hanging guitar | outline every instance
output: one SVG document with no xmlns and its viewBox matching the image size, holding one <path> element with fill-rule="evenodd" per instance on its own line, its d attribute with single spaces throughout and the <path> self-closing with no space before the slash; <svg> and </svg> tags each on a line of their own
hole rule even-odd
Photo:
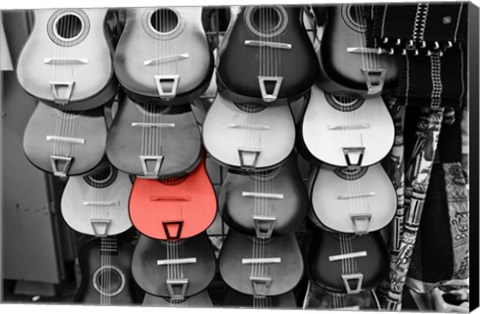
<svg viewBox="0 0 480 314">
<path fill-rule="evenodd" d="M 109 164 L 108 166 L 89 175 L 85 176 L 74 176 L 70 177 L 65 188 L 62 196 L 61 205 L 62 216 L 69 227 L 80 233 L 99 237 L 108 236 L 119 234 L 129 229 L 132 225 L 128 213 L 128 202 L 132 184 L 128 175 L 119 171 Z"/>
<path fill-rule="evenodd" d="M 293 309 L 297 308 L 295 297 L 292 291 L 277 296 L 257 298 L 251 295 L 246 295 L 238 292 L 232 289 L 229 289 L 226 294 L 223 304 L 224 307 L 248 308 L 261 309 Z"/>
<path fill-rule="evenodd" d="M 310 278 L 329 291 L 337 293 L 348 294 L 356 294 L 362 291 L 375 288 L 381 281 L 385 279 L 388 273 L 388 258 L 386 246 L 380 234 L 377 232 L 359 236 L 360 235 L 341 233 L 331 233 L 316 227 L 312 232 L 307 244 L 308 249 L 306 259 L 306 266 Z"/>
<path fill-rule="evenodd" d="M 216 216 L 216 196 L 205 168 L 205 157 L 191 174 L 181 177 L 173 177 L 157 180 L 137 178 L 134 183 L 130 197 L 129 207 L 130 219 L 137 230 L 148 237 L 163 240 L 175 240 L 189 238 L 202 232 L 210 226 Z"/>
<path fill-rule="evenodd" d="M 382 160 L 390 151 L 394 142 L 394 122 L 381 97 L 367 98 L 352 97 L 345 94 L 333 95 L 321 90 L 317 85 L 311 88 L 310 102 L 304 114 L 302 125 L 302 138 L 307 149 L 315 158 L 329 164 L 341 167 L 360 166 L 369 166 Z"/>
<path fill-rule="evenodd" d="M 136 102 L 141 104 L 150 103 L 169 105 L 185 104 L 200 96 L 208 87 L 213 71 L 213 57 L 211 53 L 202 23 L 202 7 L 161 7 L 157 8 L 128 8 L 125 28 L 115 51 L 114 62 L 115 72 L 122 86 L 130 97 Z"/>
<path fill-rule="evenodd" d="M 203 125 L 203 141 L 206 149 L 215 160 L 231 168 L 250 170 L 267 170 L 273 168 L 284 162 L 293 150 L 295 139 L 295 128 L 292 114 L 288 102 L 284 100 L 275 101 L 275 106 L 266 106 L 255 103 L 234 103 L 224 98 L 221 94 L 217 94 L 216 98 L 208 112 Z"/>
<path fill-rule="evenodd" d="M 319 225 L 338 232 L 362 234 L 382 229 L 388 225 L 395 216 L 397 205 L 396 193 L 392 183 L 380 164 L 376 164 L 370 167 L 354 168 L 334 168 L 323 164 L 315 173 L 310 194 L 312 205 L 311 220 Z"/>
<path fill-rule="evenodd" d="M 246 98 L 250 101 L 274 102 L 278 99 L 287 98 L 298 98 L 310 88 L 318 76 L 318 62 L 312 45 L 303 26 L 302 19 L 303 9 L 299 6 L 249 6 L 241 8 L 240 12 L 232 18 L 229 26 L 219 48 L 217 68 L 217 81 L 220 91 L 229 99 L 236 102 L 241 102 Z"/>
<path fill-rule="evenodd" d="M 130 270 L 133 251 L 133 246 L 127 241 L 120 238 L 112 237 L 95 238 L 84 244 L 79 251 L 79 262 L 82 280 L 74 299 L 76 303 L 107 305 L 120 305 L 137 304 L 141 302 L 143 295 L 134 281 Z"/>
<path fill-rule="evenodd" d="M 64 110 L 80 111 L 94 108 L 103 105 L 113 98 L 117 90 L 117 85 L 114 75 L 112 60 L 113 49 L 110 36 L 106 30 L 107 9 L 63 9 L 51 10 L 43 9 L 41 10 L 34 10 L 35 22 L 33 29 L 20 55 L 17 68 L 17 76 L 21 86 L 32 96 L 48 105 Z"/>
<path fill-rule="evenodd" d="M 227 285 L 233 289 L 243 294 L 252 295 L 256 298 L 262 298 L 281 295 L 290 291 L 298 284 L 303 275 L 303 262 L 301 252 L 294 234 L 290 233 L 286 235 L 274 238 L 266 239 L 262 239 L 245 235 L 234 230 L 230 229 L 221 250 L 219 258 L 219 268 L 221 276 Z"/>
<path fill-rule="evenodd" d="M 61 177 L 84 174 L 95 168 L 102 160 L 105 154 L 107 130 L 103 107 L 81 112 L 62 111 L 48 106 L 43 103 L 39 102 L 25 129 L 23 140 L 23 146 L 26 157 L 33 165 L 42 170 Z"/>
<path fill-rule="evenodd" d="M 132 273 L 138 285 L 146 292 L 152 295 L 165 298 L 169 298 L 171 302 L 178 302 L 180 303 L 205 290 L 212 280 L 216 271 L 216 263 L 214 253 L 210 241 L 206 233 L 202 233 L 197 236 L 185 240 L 171 241 L 162 241 L 156 240 L 143 236 L 140 237 L 135 250 L 132 261 Z"/>
<path fill-rule="evenodd" d="M 366 11 L 363 5 L 343 4 L 334 6 L 328 8 L 327 15 L 328 16 L 321 43 L 319 56 L 320 72 L 318 83 L 323 90 L 333 94 L 349 92 L 349 96 L 366 98 L 380 95 L 383 90 L 394 88 L 397 83 L 398 72 L 397 57 L 393 55 L 393 50 L 389 51 L 382 48 L 373 48 L 373 44 L 369 43 L 366 36 L 367 24 L 365 17 Z"/>
<path fill-rule="evenodd" d="M 206 289 L 198 294 L 187 298 L 187 297 L 182 300 L 173 300 L 169 298 L 165 298 L 156 296 L 146 293 L 142 304 L 145 306 L 176 307 L 174 308 L 211 308 L 214 306 L 210 297 Z"/>
<path fill-rule="evenodd" d="M 297 157 L 293 155 L 283 164 L 277 168 L 269 171 L 252 172 L 247 174 L 237 173 L 230 170 L 224 180 L 219 195 L 219 205 L 224 221 L 231 227 L 245 234 L 254 235 L 259 238 L 267 238 L 286 234 L 293 231 L 303 222 L 308 210 L 308 196 L 296 164 Z"/>
<path fill-rule="evenodd" d="M 111 163 L 120 170 L 144 178 L 156 178 L 164 176 L 183 176 L 190 172 L 197 166 L 201 159 L 202 153 L 201 136 L 196 121 L 189 104 L 181 106 L 160 106 L 151 104 L 143 105 L 136 104 L 126 96 L 124 100 L 120 105 L 112 126 L 108 133 L 106 152 Z"/>
</svg>

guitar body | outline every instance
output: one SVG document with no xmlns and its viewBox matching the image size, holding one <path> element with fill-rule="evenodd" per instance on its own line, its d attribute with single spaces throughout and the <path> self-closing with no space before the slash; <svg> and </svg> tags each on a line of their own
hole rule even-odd
<svg viewBox="0 0 480 314">
<path fill-rule="evenodd" d="M 232 101 L 239 102 L 246 97 L 251 101 L 256 100 L 272 101 L 276 99 L 289 98 L 298 98 L 310 88 L 318 76 L 318 62 L 313 47 L 302 22 L 302 10 L 300 6 L 249 6 L 241 9 L 237 16 L 233 18 L 219 49 L 217 76 L 219 88 Z M 260 86 L 259 76 L 268 78 L 265 87 L 267 94 L 274 94 L 275 84 L 269 84 L 272 77 L 282 77 L 276 96 L 265 99 Z M 282 44 L 292 45 L 287 48 L 276 48 L 264 45 L 265 43 Z M 246 44 L 246 41 L 254 41 L 254 44 Z"/>
<path fill-rule="evenodd" d="M 164 105 L 174 105 L 188 103 L 202 94 L 208 87 L 213 71 L 213 57 L 209 47 L 201 19 L 203 7 L 164 7 L 160 8 L 127 8 L 127 22 L 115 51 L 114 62 L 115 72 L 122 86 L 130 97 L 137 103 L 160 103 Z M 164 94 L 160 93 L 156 83 L 161 83 L 161 90 Z"/>
<path fill-rule="evenodd" d="M 280 295 L 291 291 L 299 282 L 303 275 L 303 262 L 301 253 L 296 239 L 294 234 L 290 233 L 284 236 L 268 239 L 261 243 L 255 245 L 253 241 L 260 241 L 259 239 L 253 240 L 253 238 L 230 229 L 221 250 L 219 260 L 219 269 L 222 277 L 228 286 L 237 291 L 244 294 L 253 295 L 256 293 L 267 297 Z M 251 263 L 243 263 L 250 259 L 258 260 L 263 258 L 279 258 L 279 262 L 263 264 L 254 261 Z M 260 280 L 254 283 L 250 280 L 251 276 Z M 267 283 L 262 283 L 264 278 Z"/>
<path fill-rule="evenodd" d="M 46 104 L 65 110 L 83 111 L 103 105 L 113 98 L 117 90 L 117 85 L 114 75 L 112 60 L 112 53 L 113 49 L 106 29 L 105 22 L 108 9 L 44 9 L 35 11 L 35 23 L 32 31 L 20 55 L 17 70 L 18 80 L 27 93 Z"/>
<path fill-rule="evenodd" d="M 124 100 L 120 106 L 108 135 L 106 153 L 111 163 L 120 170 L 136 176 L 155 178 L 166 176 L 182 176 L 188 174 L 197 166 L 201 159 L 202 153 L 201 136 L 194 116 L 189 105 L 172 107 L 162 107 L 154 105 L 141 106 L 135 103 L 126 96 Z M 156 124 L 168 126 L 164 127 L 147 126 Z M 132 126 L 135 122 L 137 126 Z M 157 155 L 159 159 L 155 159 Z"/>
<path fill-rule="evenodd" d="M 295 230 L 305 219 L 308 208 L 308 196 L 296 164 L 296 157 L 292 156 L 278 168 L 268 172 L 242 174 L 229 171 L 223 183 L 219 196 L 219 205 L 224 221 L 231 227 L 242 233 L 259 236 L 277 236 L 286 234 Z M 273 222 L 267 219 L 272 217 L 276 218 Z M 260 216 L 256 221 L 254 216 Z M 263 216 L 266 220 L 260 220 Z M 255 228 L 258 222 L 259 228 Z"/>
<path fill-rule="evenodd" d="M 376 48 L 370 53 L 348 52 L 348 48 L 373 48 L 367 47 L 366 32 L 366 26 L 361 7 L 353 4 L 342 4 L 328 8 L 328 22 L 326 23 L 319 54 L 320 74 L 318 82 L 322 89 L 332 94 L 349 92 L 364 98 L 378 96 L 384 90 L 393 88 L 396 84 L 399 70 L 397 65 L 396 56 L 386 53 L 378 55 Z M 371 82 L 370 88 L 367 82 Z M 366 78 L 365 73 L 369 73 Z"/>
<path fill-rule="evenodd" d="M 392 221 L 396 212 L 397 200 L 395 190 L 391 181 L 380 164 L 370 166 L 357 169 L 339 168 L 334 168 L 323 164 L 317 172 L 310 194 L 312 203 L 313 214 L 316 219 L 312 220 L 333 231 L 347 233 L 367 233 L 382 229 Z"/>
<path fill-rule="evenodd" d="M 143 296 L 141 292 L 133 279 L 131 272 L 131 264 L 134 247 L 127 241 L 117 238 L 115 246 L 116 252 L 109 257 L 101 256 L 101 238 L 94 238 L 81 247 L 79 253 L 79 263 L 82 275 L 81 283 L 74 300 L 75 303 L 79 303 L 97 305 L 124 305 L 141 303 Z M 112 248 L 114 244 L 104 244 L 107 250 Z"/>
<path fill-rule="evenodd" d="M 27 125 L 24 133 L 23 144 L 25 155 L 33 165 L 42 170 L 61 176 L 81 175 L 95 168 L 102 160 L 105 154 L 107 131 L 106 123 L 102 108 L 76 113 L 66 113 L 39 102 Z"/>
<path fill-rule="evenodd" d="M 215 219 L 217 204 L 214 190 L 205 168 L 205 163 L 203 159 L 196 169 L 190 174 L 185 177 L 168 179 L 163 181 L 159 180 L 136 178 L 131 192 L 129 206 L 130 219 L 137 230 L 146 236 L 160 240 L 183 239 L 197 235 L 207 229 Z"/>
<path fill-rule="evenodd" d="M 291 291 L 281 295 L 259 299 L 254 299 L 253 295 L 248 295 L 240 293 L 232 289 L 229 289 L 226 294 L 223 304 L 224 307 L 256 308 L 288 309 L 293 309 L 297 308 L 294 293 Z"/>
<path fill-rule="evenodd" d="M 181 246 L 178 250 L 174 250 L 169 242 L 156 240 L 143 236 L 140 237 L 133 256 L 132 263 L 132 273 L 138 285 L 146 292 L 152 295 L 166 298 L 171 296 L 168 287 L 167 280 L 176 280 L 180 279 L 180 272 L 183 280 L 188 280 L 184 293 L 184 297 L 186 298 L 196 295 L 205 290 L 213 279 L 216 271 L 216 263 L 214 253 L 209 239 L 205 232 L 195 237 L 181 241 Z M 167 261 L 177 259 L 188 259 L 195 258 L 197 262 L 183 264 L 157 265 L 158 261 Z M 172 288 L 175 294 L 180 294 L 181 288 L 176 287 Z"/>
<path fill-rule="evenodd" d="M 205 147 L 215 160 L 231 168 L 263 170 L 274 168 L 283 162 L 289 156 L 293 149 L 295 140 L 295 130 L 294 121 L 287 101 L 277 101 L 275 106 L 263 106 L 247 104 L 235 104 L 218 93 L 216 98 L 208 112 L 203 125 L 203 140 Z"/>
<path fill-rule="evenodd" d="M 206 289 L 198 294 L 185 299 L 184 301 L 171 301 L 170 299 L 156 296 L 146 293 L 144 298 L 143 305 L 146 306 L 174 307 L 181 308 L 185 307 L 200 308 L 211 308 L 214 306 L 208 293 Z"/>
<path fill-rule="evenodd" d="M 128 212 L 128 202 L 132 184 L 128 175 L 110 166 L 99 173 L 87 176 L 74 176 L 70 177 L 65 188 L 62 196 L 61 205 L 62 216 L 69 227 L 80 233 L 95 236 L 107 236 L 119 234 L 127 230 L 132 226 Z"/>
<path fill-rule="evenodd" d="M 302 126 L 302 137 L 308 151 L 317 159 L 334 166 L 345 167 L 350 165 L 369 166 L 382 160 L 390 151 L 394 141 L 394 126 L 392 118 L 381 97 L 362 99 L 328 94 L 315 85 L 311 90 L 311 98 L 304 115 Z"/>
<path fill-rule="evenodd" d="M 307 256 L 307 267 L 310 278 L 329 291 L 337 293 L 344 293 L 355 294 L 363 290 L 367 290 L 375 288 L 388 275 L 388 259 L 387 250 L 384 242 L 379 233 L 370 233 L 363 236 L 331 233 L 316 227 L 309 240 Z M 362 255 L 356 257 L 346 258 L 346 254 L 352 254 L 350 253 Z M 342 276 L 344 276 L 349 286 L 347 287 Z"/>
</svg>

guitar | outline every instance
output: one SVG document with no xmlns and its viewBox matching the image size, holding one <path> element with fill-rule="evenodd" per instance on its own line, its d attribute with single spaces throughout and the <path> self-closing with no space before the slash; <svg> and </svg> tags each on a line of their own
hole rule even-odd
<svg viewBox="0 0 480 314">
<path fill-rule="evenodd" d="M 132 225 L 128 213 L 128 201 L 132 185 L 131 181 L 128 175 L 119 171 L 109 164 L 107 167 L 89 175 L 85 176 L 73 176 L 69 178 L 63 193 L 61 201 L 61 211 L 64 219 L 68 226 L 78 232 L 89 235 L 102 237 L 119 234 L 129 229 Z"/>
<path fill-rule="evenodd" d="M 335 95 L 324 92 L 319 87 L 315 86 L 311 90 L 310 101 L 303 118 L 302 127 L 302 136 L 305 146 L 313 157 L 326 163 L 341 167 L 359 166 L 363 167 L 378 163 L 390 152 L 394 142 L 394 124 L 391 116 L 380 96 L 368 99 L 346 96 L 345 94 Z"/>
<path fill-rule="evenodd" d="M 171 302 L 183 302 L 205 290 L 213 279 L 216 271 L 216 263 L 214 253 L 210 241 L 206 233 L 202 233 L 197 236 L 185 240 L 173 241 L 161 241 L 142 236 L 140 237 L 135 250 L 132 261 L 132 273 L 135 280 L 140 287 L 146 292 L 153 295 L 165 298 L 169 298 Z"/>
<path fill-rule="evenodd" d="M 110 34 L 107 33 L 105 23 L 108 13 L 107 9 L 44 9 L 40 10 L 34 10 L 35 22 L 33 29 L 21 53 L 18 61 L 17 72 L 18 81 L 27 93 L 46 104 L 63 110 L 80 111 L 91 109 L 103 105 L 113 98 L 117 90 L 117 85 L 113 69 L 112 61 L 113 47 L 111 41 Z"/>
<path fill-rule="evenodd" d="M 230 229 L 220 252 L 219 261 L 219 267 L 220 273 L 223 279 L 228 286 L 237 291 L 244 294 L 252 295 L 257 298 L 261 298 L 280 295 L 289 292 L 298 284 L 302 277 L 304 268 L 301 252 L 294 234 L 290 233 L 286 235 L 274 238 L 266 239 L 262 239 L 245 235 L 238 232 L 233 229 Z"/>
<path fill-rule="evenodd" d="M 150 104 L 142 106 L 135 103 L 126 96 L 124 100 L 120 105 L 111 128 L 108 133 L 106 153 L 111 163 L 120 170 L 144 178 L 156 178 L 164 176 L 182 176 L 188 174 L 197 166 L 201 159 L 202 153 L 201 136 L 194 116 L 189 105 L 170 107 L 164 107 Z"/>
<path fill-rule="evenodd" d="M 335 293 L 350 294 L 356 294 L 362 291 L 375 288 L 388 275 L 388 258 L 386 246 L 380 234 L 377 232 L 359 236 L 360 235 L 341 233 L 331 233 L 316 227 L 312 232 L 310 237 L 307 241 L 306 267 L 310 278 L 327 290 Z"/>
<path fill-rule="evenodd" d="M 224 307 L 237 307 L 244 308 L 267 309 L 293 309 L 297 308 L 295 297 L 292 291 L 277 296 L 257 298 L 253 296 L 240 293 L 232 289 L 228 289 L 223 304 Z"/>
<path fill-rule="evenodd" d="M 283 100 L 277 101 L 274 106 L 266 106 L 254 103 L 234 103 L 228 100 L 218 93 L 216 98 L 208 112 L 203 125 L 203 140 L 205 148 L 215 160 L 231 168 L 251 170 L 268 170 L 281 164 L 289 156 L 293 149 L 295 140 L 295 129 L 293 117 L 287 101 Z"/>
<path fill-rule="evenodd" d="M 215 193 L 205 168 L 205 160 L 203 159 L 196 169 L 188 175 L 181 177 L 174 177 L 156 180 L 136 178 L 130 195 L 129 208 L 130 219 L 137 230 L 143 234 L 152 238 L 163 240 L 175 240 L 188 238 L 196 235 L 206 230 L 214 220 L 217 206 Z"/>
<path fill-rule="evenodd" d="M 313 217 L 312 221 L 331 230 L 338 232 L 362 234 L 382 229 L 388 225 L 395 216 L 397 204 L 396 192 L 391 181 L 379 163 L 369 167 L 355 168 L 334 168 L 323 164 L 315 173 L 310 193 L 312 205 L 311 217 Z"/>
<path fill-rule="evenodd" d="M 237 173 L 231 170 L 227 173 L 219 194 L 219 205 L 224 221 L 231 227 L 240 232 L 262 238 L 283 235 L 293 231 L 303 222 L 308 210 L 308 196 L 296 164 L 296 156 L 291 156 L 285 163 L 273 170 L 248 173 L 248 174 Z"/>
<path fill-rule="evenodd" d="M 206 289 L 204 291 L 180 301 L 176 301 L 171 299 L 156 296 L 146 293 L 144 298 L 143 305 L 146 306 L 154 306 L 169 307 L 186 308 L 190 307 L 195 308 L 211 308 L 214 306 L 210 297 Z"/>
<path fill-rule="evenodd" d="M 120 83 L 128 95 L 137 103 L 151 103 L 167 105 L 185 104 L 200 96 L 208 87 L 213 71 L 213 56 L 210 50 L 202 23 L 202 7 L 159 7 L 155 8 L 127 8 L 127 22 L 114 54 L 114 68 Z"/>
<path fill-rule="evenodd" d="M 48 106 L 43 103 L 39 102 L 35 110 L 29 120 L 25 129 L 23 140 L 23 146 L 26 157 L 33 165 L 42 170 L 61 177 L 84 174 L 95 168 L 102 160 L 105 154 L 107 131 L 106 121 L 103 112 L 103 107 L 81 112 L 62 111 Z"/>
<path fill-rule="evenodd" d="M 249 6 L 241 8 L 237 15 L 233 15 L 224 39 L 220 44 L 217 67 L 217 81 L 220 91 L 229 99 L 236 102 L 241 102 L 246 98 L 250 101 L 274 102 L 278 99 L 287 98 L 298 98 L 310 88 L 317 78 L 318 74 L 318 63 L 315 52 L 302 23 L 303 9 L 299 6 Z"/>
<path fill-rule="evenodd" d="M 102 237 L 95 238 L 84 244 L 79 251 L 79 262 L 82 278 L 80 286 L 75 296 L 74 303 L 109 305 L 118 305 L 137 304 L 141 302 L 143 295 L 134 281 L 130 271 L 132 256 L 134 248 L 128 241 L 114 237 Z"/>
<path fill-rule="evenodd" d="M 328 8 L 328 16 L 324 31 L 319 54 L 320 74 L 318 82 L 322 89 L 333 94 L 342 94 L 346 93 L 350 96 L 366 98 L 378 96 L 385 89 L 390 89 L 396 86 L 399 71 L 396 58 L 391 51 L 380 48 L 373 48 L 367 40 L 366 35 L 367 28 L 364 9 L 363 5 L 343 4 L 334 6 Z"/>
</svg>

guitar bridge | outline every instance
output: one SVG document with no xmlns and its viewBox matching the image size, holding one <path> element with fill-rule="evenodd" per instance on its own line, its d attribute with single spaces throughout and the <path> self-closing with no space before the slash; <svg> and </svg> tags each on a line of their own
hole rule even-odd
<svg viewBox="0 0 480 314">
<path fill-rule="evenodd" d="M 386 69 L 384 68 L 362 68 L 362 72 L 364 76 L 367 86 L 368 91 L 366 92 L 370 95 L 378 94 L 382 91 L 385 79 L 386 73 Z"/>
<path fill-rule="evenodd" d="M 187 279 L 167 279 L 166 281 L 167 287 L 171 300 L 180 301 L 184 300 L 185 299 L 186 291 L 188 287 L 189 280 Z"/>
<path fill-rule="evenodd" d="M 50 157 L 53 174 L 56 176 L 62 177 L 66 177 L 70 169 L 73 159 L 73 157 L 60 156 L 56 155 L 51 155 Z"/>
<path fill-rule="evenodd" d="M 65 82 L 55 81 L 50 81 L 49 83 L 51 88 L 52 96 L 53 94 L 54 102 L 57 104 L 64 105 L 68 104 L 71 98 L 73 90 L 74 85 L 74 81 Z"/>
<path fill-rule="evenodd" d="M 356 274 L 343 274 L 341 275 L 347 294 L 357 294 L 362 291 L 363 278 L 363 274 L 359 273 L 354 273 Z"/>
<path fill-rule="evenodd" d="M 140 158 L 143 172 L 143 177 L 146 178 L 157 178 L 159 175 L 160 169 L 163 162 L 163 160 L 164 156 L 158 155 L 160 156 L 152 156 L 140 155 L 139 158 Z M 153 162 L 153 166 L 152 168 L 152 164 Z"/>
<path fill-rule="evenodd" d="M 238 147 L 238 151 L 240 163 L 241 168 L 248 169 L 252 169 L 256 167 L 256 164 L 260 153 L 260 149 L 239 148 Z"/>
<path fill-rule="evenodd" d="M 277 100 L 279 91 L 283 80 L 283 77 L 277 76 L 258 76 L 258 79 L 262 97 L 263 101 L 268 102 L 272 102 L 276 100 Z M 267 88 L 267 84 L 270 85 L 270 84 L 274 84 L 273 88 L 272 89 Z M 271 92 L 267 91 L 271 90 Z"/>
<path fill-rule="evenodd" d="M 254 297 L 259 298 L 263 298 L 267 297 L 268 293 L 272 280 L 272 278 L 268 277 L 263 277 L 251 276 L 250 279 L 252 285 L 253 295 Z"/>
<path fill-rule="evenodd" d="M 160 97 L 161 98 L 165 100 L 170 100 L 176 96 L 179 81 L 180 77 L 179 75 L 154 75 L 154 78 L 158 92 L 158 93 Z"/>
</svg>

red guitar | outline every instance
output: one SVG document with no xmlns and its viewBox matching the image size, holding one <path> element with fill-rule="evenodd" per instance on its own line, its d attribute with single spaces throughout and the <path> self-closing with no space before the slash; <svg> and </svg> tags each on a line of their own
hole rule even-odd
<svg viewBox="0 0 480 314">
<path fill-rule="evenodd" d="M 130 197 L 129 208 L 130 218 L 135 228 L 148 237 L 163 240 L 185 239 L 196 235 L 207 229 L 215 218 L 217 205 L 215 193 L 205 168 L 205 157 L 193 172 L 186 176 L 180 177 L 172 177 L 165 179 L 144 179 L 136 177 Z"/>
</svg>

